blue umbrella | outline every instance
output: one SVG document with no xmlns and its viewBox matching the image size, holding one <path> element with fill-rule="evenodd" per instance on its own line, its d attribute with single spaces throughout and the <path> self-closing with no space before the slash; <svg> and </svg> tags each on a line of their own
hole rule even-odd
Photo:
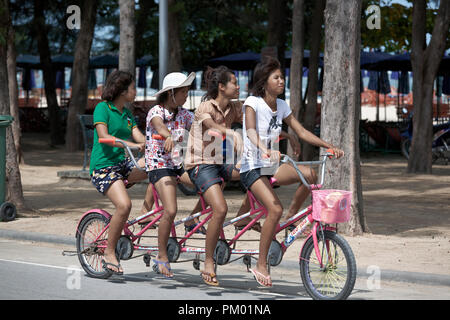
<svg viewBox="0 0 450 320">
<path fill-rule="evenodd" d="M 373 90 L 378 91 L 378 72 L 376 71 L 369 71 L 369 79 L 368 88 L 369 90 Z"/>
<path fill-rule="evenodd" d="M 65 89 L 65 74 L 64 70 L 57 70 L 56 75 L 55 88 L 64 89 Z"/>
<path fill-rule="evenodd" d="M 34 75 L 34 71 L 32 69 L 26 68 L 28 69 L 24 69 L 23 73 L 22 84 L 22 88 L 27 91 L 28 91 L 36 87 L 35 79 Z"/>
<path fill-rule="evenodd" d="M 444 76 L 442 87 L 442 93 L 446 95 L 450 95 L 450 75 L 445 75 L 447 76 Z"/>
<path fill-rule="evenodd" d="M 97 83 L 95 71 L 94 69 L 90 69 L 89 71 L 88 88 L 90 90 L 97 89 Z"/>
<path fill-rule="evenodd" d="M 389 79 L 387 71 L 381 71 L 380 74 L 380 88 L 379 93 L 385 94 L 389 94 L 391 92 Z"/>
<path fill-rule="evenodd" d="M 392 73 L 391 71 L 391 76 L 390 78 L 394 80 L 398 80 L 399 78 L 399 72 L 397 71 L 393 71 Z"/>
<path fill-rule="evenodd" d="M 374 90 L 378 93 L 387 94 L 391 92 L 390 87 L 389 77 L 388 76 L 387 71 L 370 71 L 369 74 L 369 80 L 368 89 L 370 90 Z"/>
<path fill-rule="evenodd" d="M 400 74 L 398 86 L 398 93 L 405 94 L 409 94 L 410 90 L 409 83 L 408 71 L 402 71 Z"/>
<path fill-rule="evenodd" d="M 146 69 L 148 69 L 144 66 L 145 67 L 139 67 L 138 85 L 138 88 L 147 88 L 146 73 Z"/>
</svg>

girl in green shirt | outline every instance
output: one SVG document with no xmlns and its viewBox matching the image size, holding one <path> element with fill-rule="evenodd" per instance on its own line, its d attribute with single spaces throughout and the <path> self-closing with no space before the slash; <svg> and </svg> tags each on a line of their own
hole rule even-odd
<svg viewBox="0 0 450 320">
<path fill-rule="evenodd" d="M 103 267 L 108 269 L 117 274 L 122 274 L 123 271 L 115 255 L 116 245 L 130 213 L 132 204 L 125 185 L 126 180 L 131 184 L 147 178 L 146 173 L 136 168 L 129 158 L 126 158 L 122 143 L 116 143 L 110 145 L 98 143 L 99 138 L 111 139 L 115 137 L 124 140 L 132 138 L 136 142 L 127 142 L 130 147 L 138 147 L 141 153 L 145 147 L 145 137 L 138 128 L 131 111 L 123 106 L 135 100 L 136 92 L 134 77 L 129 72 L 121 71 L 114 71 L 107 79 L 102 96 L 103 101 L 96 106 L 94 113 L 94 143 L 91 158 L 90 166 L 91 180 L 97 190 L 108 197 L 114 205 L 116 210 L 111 219 L 108 235 L 108 245 L 104 252 Z M 144 159 L 141 159 L 139 165 L 144 167 Z"/>
</svg>

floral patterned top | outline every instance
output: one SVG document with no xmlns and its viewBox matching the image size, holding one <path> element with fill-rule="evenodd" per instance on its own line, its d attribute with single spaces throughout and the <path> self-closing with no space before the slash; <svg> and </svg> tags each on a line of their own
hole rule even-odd
<svg viewBox="0 0 450 320">
<path fill-rule="evenodd" d="M 187 136 L 194 118 L 194 114 L 191 112 L 179 106 L 176 115 L 160 105 L 157 105 L 149 110 L 146 120 L 146 142 L 145 153 L 146 171 L 165 168 L 167 169 L 171 169 L 180 167 L 183 161 L 183 152 L 186 147 Z M 150 121 L 155 117 L 160 117 L 164 122 L 167 128 L 172 134 L 172 138 L 175 144 L 175 145 L 171 153 L 169 154 L 164 151 L 164 140 L 153 139 L 152 136 L 158 133 Z"/>
</svg>

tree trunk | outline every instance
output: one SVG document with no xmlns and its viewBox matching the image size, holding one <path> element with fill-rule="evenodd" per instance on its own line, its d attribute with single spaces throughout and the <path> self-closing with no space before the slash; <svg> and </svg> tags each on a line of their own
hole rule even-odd
<svg viewBox="0 0 450 320">
<path fill-rule="evenodd" d="M 63 139 L 61 133 L 61 128 L 58 116 L 59 109 L 55 86 L 55 74 L 51 60 L 51 54 L 48 41 L 46 29 L 44 11 L 45 1 L 41 0 L 34 0 L 34 26 L 38 42 L 38 48 L 40 57 L 40 61 L 43 69 L 43 75 L 45 86 L 45 92 L 48 110 L 50 127 L 50 144 L 52 145 L 63 144 Z"/>
<path fill-rule="evenodd" d="M 170 38 L 169 45 L 169 53 L 168 68 L 167 73 L 175 72 L 180 72 L 182 68 L 182 61 L 180 35 L 178 19 L 178 13 L 175 9 L 175 0 L 168 0 L 168 10 L 169 40 Z"/>
<path fill-rule="evenodd" d="M 268 30 L 267 47 L 277 47 L 277 56 L 279 61 L 281 65 L 281 69 L 284 74 L 285 71 L 285 50 L 287 37 L 286 36 L 288 31 L 287 28 L 286 18 L 287 16 L 287 0 L 268 0 Z M 285 153 L 287 152 L 287 140 L 282 140 L 279 144 L 280 152 Z M 283 131 L 287 131 L 288 127 L 284 122 L 282 126 Z M 280 96 L 281 100 L 285 98 L 285 93 Z"/>
<path fill-rule="evenodd" d="M 17 157 L 12 128 L 9 126 L 6 130 L 6 146 L 5 173 L 7 194 L 5 198 L 19 209 L 26 208 L 22 190 L 21 177 Z M 0 115 L 10 115 L 8 79 L 7 56 L 7 50 L 8 34 L 12 27 L 8 7 L 8 0 L 0 0 Z M 14 119 L 14 121 L 18 121 L 18 119 Z"/>
<path fill-rule="evenodd" d="M 315 3 L 310 32 L 311 46 L 309 62 L 307 100 L 303 125 L 308 131 L 313 132 L 316 120 L 317 104 L 318 74 L 321 41 L 322 37 L 322 31 L 323 17 L 325 6 L 325 0 L 317 0 Z M 302 161 L 309 161 L 313 159 L 315 147 L 306 143 L 302 143 Z"/>
<path fill-rule="evenodd" d="M 78 117 L 79 114 L 84 114 L 86 108 L 88 97 L 89 60 L 89 55 L 91 48 L 96 20 L 97 1 L 84 0 L 83 5 L 83 13 L 81 17 L 81 26 L 75 47 L 75 53 L 72 71 L 72 95 L 69 105 L 66 135 L 66 151 L 73 152 L 80 149 L 82 138 L 80 123 Z"/>
<path fill-rule="evenodd" d="M 136 69 L 135 63 L 136 59 L 135 52 L 135 0 L 119 0 L 120 20 L 120 36 L 119 59 L 119 69 L 122 70 L 127 71 L 135 75 Z"/>
<path fill-rule="evenodd" d="M 433 134 L 432 130 L 433 126 L 432 120 L 433 112 L 433 86 L 437 71 L 444 52 L 450 25 L 450 0 L 441 0 L 429 45 L 426 45 L 426 0 L 415 0 L 413 4 L 412 50 L 411 55 L 411 60 L 413 75 L 413 134 L 407 171 L 410 173 L 426 173 L 430 174 L 432 171 L 432 138 Z"/>
<path fill-rule="evenodd" d="M 304 47 L 304 0 L 294 0 L 293 6 L 292 27 L 292 45 L 290 71 L 290 104 L 294 117 L 298 119 L 300 109 L 302 108 L 302 77 L 303 69 Z M 292 155 L 290 144 L 288 144 L 288 154 Z M 289 133 L 293 133 L 292 129 L 289 128 Z"/>
<path fill-rule="evenodd" d="M 14 140 L 14 144 L 16 149 L 16 153 L 18 157 L 18 162 L 23 164 L 23 156 L 21 146 L 21 131 L 19 115 L 18 96 L 18 85 L 16 75 L 16 55 L 17 57 L 15 46 L 15 33 L 11 23 L 9 27 L 7 50 L 7 58 L 8 78 L 9 88 L 10 110 L 11 115 L 14 117 L 15 121 L 11 125 L 13 133 Z"/>
<path fill-rule="evenodd" d="M 352 201 L 352 211 L 350 221 L 342 225 L 344 232 L 350 235 L 356 235 L 368 231 L 363 211 L 363 204 L 361 179 L 359 143 L 360 95 L 360 32 L 361 0 L 350 0 L 346 1 L 334 0 L 327 0 L 325 12 L 325 37 L 324 76 L 321 121 L 321 138 L 344 150 L 345 156 L 338 160 L 327 162 L 324 184 L 327 189 L 336 189 L 349 190 L 353 192 Z"/>
</svg>

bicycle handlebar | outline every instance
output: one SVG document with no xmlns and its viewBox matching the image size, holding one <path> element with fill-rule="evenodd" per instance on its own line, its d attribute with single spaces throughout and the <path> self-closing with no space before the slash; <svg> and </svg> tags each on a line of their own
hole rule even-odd
<svg viewBox="0 0 450 320">
<path fill-rule="evenodd" d="M 304 165 L 322 165 L 320 174 L 321 177 L 319 185 L 323 185 L 324 179 L 325 168 L 327 159 L 328 157 L 330 159 L 336 156 L 333 150 L 331 149 L 327 149 L 325 154 L 322 155 L 322 160 L 312 161 L 303 161 L 297 162 L 287 155 L 283 154 L 281 154 L 281 158 L 282 158 L 281 162 L 284 163 L 290 162 L 292 164 L 300 178 L 303 184 L 310 189 L 311 189 L 311 185 L 308 183 L 300 170 L 297 165 L 299 164 Z"/>
<path fill-rule="evenodd" d="M 144 168 L 140 167 L 140 166 L 136 160 L 131 150 L 138 150 L 140 149 L 136 147 L 132 147 L 128 146 L 127 142 L 121 139 L 114 137 L 112 138 L 99 138 L 99 143 L 106 144 L 110 144 L 114 145 L 116 143 L 121 143 L 124 147 L 124 148 L 130 157 L 135 166 L 140 170 L 145 170 L 145 166 Z"/>
</svg>

